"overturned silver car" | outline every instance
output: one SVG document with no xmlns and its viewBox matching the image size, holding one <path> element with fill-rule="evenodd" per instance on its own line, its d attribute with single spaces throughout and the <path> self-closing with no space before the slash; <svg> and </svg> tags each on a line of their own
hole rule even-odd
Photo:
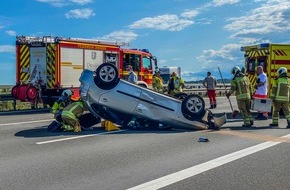
<svg viewBox="0 0 290 190">
<path fill-rule="evenodd" d="M 226 122 L 225 113 L 222 117 L 216 118 L 209 110 L 205 110 L 205 102 L 201 96 L 193 94 L 189 94 L 182 100 L 171 97 L 167 95 L 158 93 L 150 89 L 133 84 L 119 78 L 118 69 L 113 65 L 109 63 L 104 63 L 96 69 L 96 71 L 85 70 L 83 71 L 79 80 L 81 83 L 80 90 L 80 94 L 90 112 L 95 115 L 124 127 L 134 118 L 135 118 L 141 123 L 150 127 L 157 127 L 161 124 L 165 126 L 169 126 L 173 128 L 187 128 L 200 130 L 209 128 L 218 129 Z"/>
</svg>

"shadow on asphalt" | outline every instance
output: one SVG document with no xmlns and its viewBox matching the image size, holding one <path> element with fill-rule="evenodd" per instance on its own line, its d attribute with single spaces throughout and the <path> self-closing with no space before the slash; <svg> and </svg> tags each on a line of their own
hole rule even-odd
<svg viewBox="0 0 290 190">
<path fill-rule="evenodd" d="M 93 130 L 82 130 L 82 131 L 78 133 L 72 132 L 67 132 L 61 131 L 51 132 L 47 131 L 47 126 L 42 126 L 33 129 L 18 131 L 20 132 L 15 133 L 15 136 L 29 138 L 45 137 L 64 136 L 74 136 L 100 134 L 104 135 L 108 134 L 112 135 L 113 134 L 119 135 L 117 134 L 128 134 L 153 133 L 164 134 L 173 133 L 177 133 L 192 132 L 199 131 L 201 130 L 196 130 L 176 129 L 122 129 L 114 131 L 107 131 L 102 127 L 93 127 Z"/>
</svg>

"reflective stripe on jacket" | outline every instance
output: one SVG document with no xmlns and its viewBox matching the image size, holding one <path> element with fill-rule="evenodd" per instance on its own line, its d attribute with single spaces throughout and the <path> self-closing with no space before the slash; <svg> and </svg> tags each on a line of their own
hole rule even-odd
<svg viewBox="0 0 290 190">
<path fill-rule="evenodd" d="M 271 97 L 274 101 L 281 102 L 289 102 L 289 90 L 290 88 L 288 80 L 286 77 L 281 77 L 283 78 L 278 78 L 274 83 L 272 89 Z"/>
<path fill-rule="evenodd" d="M 84 103 L 82 101 L 78 101 L 78 102 L 71 103 L 71 104 L 64 108 L 63 113 L 62 111 L 62 116 L 66 116 L 73 119 L 76 119 L 81 116 L 86 109 L 84 106 Z"/>
<path fill-rule="evenodd" d="M 71 102 L 66 99 L 64 100 L 61 98 L 59 98 L 59 99 L 55 101 L 50 111 L 52 112 L 50 113 L 56 114 L 60 111 L 64 109 L 64 108 Z"/>
<path fill-rule="evenodd" d="M 239 100 L 247 100 L 251 99 L 252 93 L 252 87 L 250 82 L 248 78 L 249 77 L 247 77 L 243 75 L 238 75 L 240 76 L 236 76 L 231 82 L 231 86 L 230 93 L 236 92 L 236 99 Z"/>
</svg>

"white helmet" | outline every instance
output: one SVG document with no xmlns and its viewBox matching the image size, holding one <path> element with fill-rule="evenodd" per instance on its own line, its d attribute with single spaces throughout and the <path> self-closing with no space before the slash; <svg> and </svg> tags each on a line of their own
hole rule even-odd
<svg viewBox="0 0 290 190">
<path fill-rule="evenodd" d="M 284 67 L 280 67 L 277 71 L 280 77 L 281 74 L 287 74 L 287 68 Z"/>
<path fill-rule="evenodd" d="M 236 67 L 233 67 L 230 73 L 235 76 L 238 72 L 241 72 L 241 70 L 238 66 L 234 66 Z"/>
<path fill-rule="evenodd" d="M 73 95 L 73 92 L 72 91 L 67 89 L 68 90 L 64 90 L 62 93 L 62 96 L 67 97 L 69 97 Z"/>
</svg>

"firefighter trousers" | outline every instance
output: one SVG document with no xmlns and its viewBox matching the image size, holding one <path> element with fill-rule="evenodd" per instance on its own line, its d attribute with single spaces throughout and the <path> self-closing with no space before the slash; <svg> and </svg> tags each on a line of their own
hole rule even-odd
<svg viewBox="0 0 290 190">
<path fill-rule="evenodd" d="M 237 104 L 243 118 L 243 121 L 245 125 L 250 125 L 254 122 L 253 121 L 252 115 L 250 111 L 251 107 L 251 100 L 237 100 Z"/>
<path fill-rule="evenodd" d="M 63 126 L 62 126 L 64 130 L 65 131 L 69 131 L 80 132 L 81 130 L 80 124 L 77 118 L 73 118 L 66 116 L 62 116 L 63 122 Z"/>
<path fill-rule="evenodd" d="M 272 119 L 272 124 L 278 124 L 279 116 L 279 112 L 282 107 L 283 112 L 288 123 L 290 123 L 289 106 L 288 108 L 289 103 L 287 102 L 275 102 L 277 101 L 273 102 L 273 106 Z"/>
</svg>

